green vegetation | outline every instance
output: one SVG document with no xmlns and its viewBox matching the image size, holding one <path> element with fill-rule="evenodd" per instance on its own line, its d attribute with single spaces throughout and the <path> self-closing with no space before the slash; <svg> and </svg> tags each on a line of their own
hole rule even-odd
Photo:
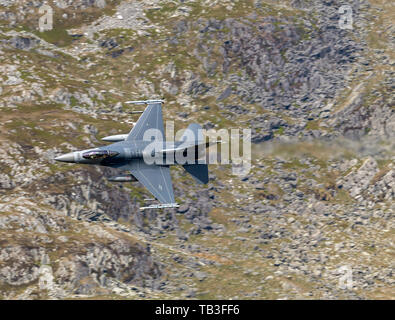
<svg viewBox="0 0 395 320">
<path fill-rule="evenodd" d="M 36 34 L 44 40 L 55 45 L 59 47 L 65 47 L 71 44 L 72 42 L 72 38 L 68 33 L 66 29 L 62 28 L 55 28 L 49 31 L 39 32 L 40 31 L 35 32 Z"/>
<path fill-rule="evenodd" d="M 284 127 L 280 127 L 276 132 L 276 134 L 281 135 L 285 134 L 284 133 Z"/>
<path fill-rule="evenodd" d="M 321 129 L 319 127 L 319 120 L 310 120 L 306 125 L 306 130 L 317 130 Z"/>
</svg>

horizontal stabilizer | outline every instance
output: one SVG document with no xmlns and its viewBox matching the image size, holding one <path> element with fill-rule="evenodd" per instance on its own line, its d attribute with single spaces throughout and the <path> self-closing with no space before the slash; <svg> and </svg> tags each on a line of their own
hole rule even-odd
<svg viewBox="0 0 395 320">
<path fill-rule="evenodd" d="M 156 209 L 173 208 L 177 208 L 180 206 L 176 203 L 171 203 L 167 204 L 162 204 L 152 205 L 145 207 L 141 207 L 140 210 L 152 209 Z"/>
<path fill-rule="evenodd" d="M 162 103 L 165 101 L 163 100 L 138 100 L 136 101 L 128 101 L 124 103 L 129 104 L 134 104 L 138 105 L 145 104 L 153 104 Z"/>
<path fill-rule="evenodd" d="M 193 164 L 189 165 L 183 165 L 184 169 L 190 174 L 193 176 L 196 181 L 202 184 L 207 184 L 209 180 L 208 175 L 208 168 L 207 164 Z"/>
</svg>

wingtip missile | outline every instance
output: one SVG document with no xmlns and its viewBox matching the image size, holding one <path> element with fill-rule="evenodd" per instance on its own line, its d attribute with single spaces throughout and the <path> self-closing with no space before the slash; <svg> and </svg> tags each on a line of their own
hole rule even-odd
<svg viewBox="0 0 395 320">
<path fill-rule="evenodd" d="M 126 101 L 125 104 L 134 104 L 138 105 L 147 104 L 162 103 L 165 101 L 160 99 L 158 100 L 144 100 L 130 101 Z"/>
<path fill-rule="evenodd" d="M 140 210 L 143 211 L 149 209 L 158 209 L 175 208 L 179 208 L 179 204 L 175 203 L 171 203 L 167 204 L 157 204 L 144 207 L 141 207 Z"/>
</svg>

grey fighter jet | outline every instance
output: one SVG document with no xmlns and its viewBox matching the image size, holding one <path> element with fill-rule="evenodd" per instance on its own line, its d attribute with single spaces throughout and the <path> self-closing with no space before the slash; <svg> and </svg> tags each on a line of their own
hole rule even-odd
<svg viewBox="0 0 395 320">
<path fill-rule="evenodd" d="M 191 124 L 184 133 L 180 141 L 165 141 L 164 128 L 162 114 L 162 100 L 148 100 L 146 101 L 131 101 L 127 103 L 142 104 L 147 104 L 147 107 L 129 134 L 106 137 L 102 140 L 115 143 L 101 147 L 68 153 L 55 158 L 56 161 L 85 164 L 101 165 L 119 169 L 127 173 L 107 179 L 114 182 L 125 182 L 140 181 L 161 204 L 147 206 L 140 209 L 154 208 L 152 209 L 179 207 L 175 202 L 170 170 L 171 165 L 180 165 L 199 182 L 205 185 L 208 181 L 208 168 L 205 162 L 205 150 L 210 144 L 205 142 L 200 124 Z"/>
</svg>

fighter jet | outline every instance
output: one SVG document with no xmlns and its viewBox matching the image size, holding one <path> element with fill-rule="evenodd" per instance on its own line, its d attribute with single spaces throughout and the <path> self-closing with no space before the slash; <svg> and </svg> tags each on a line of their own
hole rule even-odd
<svg viewBox="0 0 395 320">
<path fill-rule="evenodd" d="M 127 182 L 138 181 L 146 187 L 160 203 L 140 208 L 143 209 L 175 208 L 179 206 L 175 201 L 173 187 L 170 172 L 170 165 L 180 165 L 200 183 L 205 185 L 208 181 L 208 167 L 204 160 L 205 150 L 210 144 L 205 142 L 200 124 L 193 123 L 189 126 L 179 141 L 166 141 L 164 131 L 162 112 L 162 106 L 163 100 L 147 100 L 145 101 L 130 101 L 126 103 L 137 104 L 147 104 L 146 108 L 137 122 L 128 134 L 105 137 L 101 140 L 114 143 L 105 146 L 79 151 L 71 152 L 57 157 L 53 160 L 64 162 L 105 166 L 119 169 L 127 173 L 107 179 L 113 182 Z"/>
</svg>

